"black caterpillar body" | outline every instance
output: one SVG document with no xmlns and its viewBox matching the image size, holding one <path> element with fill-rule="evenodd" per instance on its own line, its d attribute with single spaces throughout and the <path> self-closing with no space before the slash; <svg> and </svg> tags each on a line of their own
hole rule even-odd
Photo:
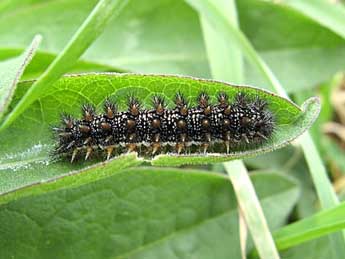
<svg viewBox="0 0 345 259">
<path fill-rule="evenodd" d="M 109 100 L 105 101 L 103 114 L 97 115 L 95 109 L 92 105 L 82 105 L 83 119 L 75 119 L 68 115 L 62 115 L 62 126 L 54 129 L 58 139 L 54 154 L 60 156 L 69 156 L 72 162 L 82 155 L 86 160 L 93 154 L 102 154 L 108 159 L 113 155 L 137 150 L 141 156 L 152 156 L 162 153 L 173 152 L 178 154 L 185 153 L 206 153 L 210 151 L 220 153 L 228 153 L 234 150 L 258 145 L 269 139 L 274 130 L 274 120 L 272 112 L 267 108 L 267 103 L 258 97 L 250 98 L 242 93 L 236 94 L 234 101 L 230 103 L 227 95 L 223 92 L 218 94 L 218 103 L 214 105 L 209 103 L 209 96 L 203 91 L 198 97 L 196 107 L 190 107 L 182 94 L 178 93 L 175 98 L 175 107 L 171 109 L 167 108 L 164 98 L 157 96 L 152 97 L 153 109 L 144 109 L 136 98 L 132 97 L 128 98 L 128 111 L 118 111 L 116 104 Z"/>
</svg>

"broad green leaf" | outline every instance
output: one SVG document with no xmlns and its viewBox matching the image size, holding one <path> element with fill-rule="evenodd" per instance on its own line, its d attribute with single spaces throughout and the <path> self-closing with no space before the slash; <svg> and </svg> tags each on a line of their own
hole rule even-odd
<svg viewBox="0 0 345 259">
<path fill-rule="evenodd" d="M 276 130 L 272 139 L 261 147 L 255 149 L 233 153 L 229 155 L 219 154 L 180 156 L 172 154 L 156 156 L 151 162 L 156 165 L 204 164 L 214 162 L 226 161 L 232 159 L 267 152 L 287 144 L 309 127 L 318 114 L 319 106 L 317 99 L 309 99 L 302 110 L 290 101 L 257 88 L 235 86 L 220 82 L 186 77 L 171 76 L 127 74 L 88 74 L 63 77 L 54 84 L 15 121 L 12 126 L 0 133 L 0 144 L 2 148 L 0 152 L 0 183 L 6 183 L 6 186 L 2 185 L 1 192 L 6 192 L 24 185 L 28 185 L 41 179 L 48 179 L 82 167 L 84 163 L 71 164 L 67 161 L 54 162 L 50 160 L 48 154 L 52 147 L 53 141 L 52 137 L 51 126 L 59 123 L 62 110 L 73 115 L 80 116 L 81 105 L 86 102 L 92 103 L 101 109 L 106 96 L 113 96 L 123 110 L 126 106 L 128 94 L 133 94 L 142 100 L 143 104 L 147 107 L 151 107 L 151 98 L 153 94 L 159 93 L 166 97 L 168 104 L 172 105 L 175 94 L 179 89 L 193 104 L 200 90 L 206 90 L 212 97 L 212 103 L 216 98 L 216 93 L 222 90 L 233 96 L 240 90 L 250 95 L 256 95 L 260 96 L 269 102 L 269 107 L 276 117 Z M 18 101 L 32 82 L 24 82 L 19 85 L 13 105 Z"/>
<path fill-rule="evenodd" d="M 345 7 L 340 4 L 331 3 L 324 0 L 315 0 L 305 1 L 291 0 L 287 0 L 282 3 L 297 10 L 324 26 L 343 38 L 345 40 L 345 29 L 344 25 L 345 19 Z"/>
<path fill-rule="evenodd" d="M 76 63 L 79 58 L 88 48 L 91 44 L 102 32 L 110 19 L 117 16 L 123 7 L 127 4 L 128 0 L 100 0 L 86 19 L 56 58 L 26 93 L 13 109 L 7 116 L 4 121 L 0 126 L 0 130 L 1 130 L 9 126 L 30 104 L 39 98 L 40 94 L 44 91 L 61 76 L 65 73 Z"/>
<path fill-rule="evenodd" d="M 206 172 L 174 169 L 134 168 L 133 169 L 121 171 L 109 178 L 75 188 L 61 190 L 33 197 L 28 197 L 0 206 L 0 248 L 2 257 L 51 258 L 141 258 L 176 258 L 176 254 L 181 258 L 239 258 L 240 252 L 238 237 L 237 207 L 235 195 L 227 178 L 217 174 L 211 174 Z M 270 220 L 272 229 L 277 229 L 286 219 L 298 197 L 298 189 L 294 182 L 278 174 L 256 174 L 251 177 L 259 195 L 267 216 Z"/>
<path fill-rule="evenodd" d="M 305 258 L 307 254 L 310 259 L 335 259 L 335 258 L 332 254 L 332 246 L 329 245 L 329 240 L 327 237 L 323 237 L 306 243 L 301 244 L 286 250 L 284 250 L 280 252 L 281 256 L 282 259 L 298 259 Z"/>
<path fill-rule="evenodd" d="M 314 20 L 303 13 L 286 6 L 291 0 L 277 1 L 247 0 L 236 0 L 237 4 L 241 29 L 253 45 L 259 54 L 265 61 L 281 82 L 285 89 L 289 92 L 296 92 L 311 87 L 331 78 L 335 72 L 344 70 L 345 66 L 343 61 L 345 57 L 345 40 L 327 28 L 321 25 L 322 20 L 321 16 Z M 265 84 L 265 79 L 252 67 L 250 66 L 245 69 L 247 79 L 246 84 Z M 313 1 L 305 0 L 296 0 L 302 5 L 314 5 Z M 320 11 L 325 14 L 328 10 Z M 327 60 L 327 66 L 325 66 L 325 60 Z M 313 64 L 312 68 L 309 64 Z"/>
<path fill-rule="evenodd" d="M 16 86 L 25 68 L 31 60 L 34 55 L 37 48 L 41 40 L 41 36 L 36 36 L 33 40 L 31 44 L 26 50 L 25 52 L 18 57 L 8 60 L 4 62 L 0 62 L 0 119 L 2 118 L 8 107 L 11 101 L 16 88 Z"/>
<path fill-rule="evenodd" d="M 101 37 L 91 47 L 82 58 L 86 63 L 93 63 L 127 71 L 147 73 L 169 73 L 191 75 L 207 78 L 211 78 L 197 14 L 183 1 L 169 0 L 152 1 L 148 0 L 132 0 L 116 20 L 112 21 Z M 316 22 L 288 7 L 262 0 L 237 0 L 238 14 L 241 28 L 254 45 L 260 54 L 273 70 L 288 91 L 296 91 L 313 86 L 329 78 L 337 71 L 344 68 L 345 46 L 345 41 L 334 33 Z M 53 55 L 57 55 L 85 18 L 95 4 L 97 0 L 62 0 L 56 1 L 34 0 L 24 5 L 23 0 L 12 0 L 5 9 L 0 9 L 0 53 L 12 49 L 23 48 L 38 30 L 47 39 L 42 45 L 42 50 Z M 265 86 L 266 82 L 262 78 L 248 63 L 244 70 L 246 74 L 246 84 L 261 85 Z M 40 68 L 38 61 L 33 66 Z M 323 62 L 327 58 L 327 67 Z"/>
<path fill-rule="evenodd" d="M 296 210 L 294 215 L 300 219 L 307 217 L 315 213 L 320 210 L 320 203 L 317 196 L 308 168 L 301 149 L 292 146 L 288 146 L 274 152 L 268 153 L 264 155 L 251 158 L 245 160 L 247 166 L 259 170 L 266 170 L 278 171 L 282 173 L 287 174 L 295 179 L 299 182 L 299 186 L 301 186 L 301 195 L 296 206 Z M 268 165 L 267 161 L 271 161 Z"/>
<path fill-rule="evenodd" d="M 35 165 L 26 165 L 24 161 L 23 165 L 16 163 L 1 165 L 10 172 L 12 171 L 19 179 L 25 171 L 27 180 L 31 181 L 29 184 L 22 180 L 15 181 L 11 178 L 6 179 L 6 175 L 4 180 L 0 185 L 0 204 L 6 203 L 12 200 L 31 195 L 36 195 L 58 189 L 69 188 L 73 188 L 108 177 L 116 173 L 120 170 L 127 167 L 132 167 L 138 165 L 142 162 L 135 154 L 128 154 L 130 155 L 116 157 L 106 162 L 96 164 L 79 170 L 69 171 L 61 165 L 57 166 L 51 166 L 46 162 L 35 161 Z M 37 176 L 37 172 L 43 173 Z M 24 169 L 20 167 L 24 165 Z M 17 171 L 20 173 L 15 173 Z"/>
</svg>

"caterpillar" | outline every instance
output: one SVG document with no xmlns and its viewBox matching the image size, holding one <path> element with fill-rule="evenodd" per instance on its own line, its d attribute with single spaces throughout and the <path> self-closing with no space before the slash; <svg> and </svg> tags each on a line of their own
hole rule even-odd
<svg viewBox="0 0 345 259">
<path fill-rule="evenodd" d="M 90 104 L 83 104 L 82 109 L 82 119 L 76 119 L 67 114 L 62 114 L 61 127 L 53 127 L 56 138 L 56 144 L 53 152 L 55 156 L 69 157 L 71 162 L 82 157 L 86 160 L 93 155 L 103 155 L 105 159 L 109 159 L 114 155 L 118 155 L 126 152 L 137 151 L 139 155 L 153 157 L 159 154 L 171 152 L 176 154 L 187 153 L 192 154 L 197 153 L 206 154 L 210 152 L 228 154 L 233 151 L 257 146 L 268 140 L 274 132 L 275 124 L 273 113 L 269 110 L 267 102 L 258 96 L 250 97 L 242 92 L 236 94 L 231 103 L 228 95 L 224 92 L 219 92 L 217 96 L 217 104 L 211 104 L 209 95 L 205 92 L 201 92 L 198 96 L 196 105 L 190 105 L 182 93 L 177 93 L 174 100 L 174 108 L 168 108 L 166 101 L 161 95 L 152 96 L 152 108 L 144 108 L 140 101 L 134 96 L 128 97 L 128 111 L 119 111 L 118 106 L 108 98 L 104 103 L 104 112 L 98 115 L 94 106 Z"/>
</svg>

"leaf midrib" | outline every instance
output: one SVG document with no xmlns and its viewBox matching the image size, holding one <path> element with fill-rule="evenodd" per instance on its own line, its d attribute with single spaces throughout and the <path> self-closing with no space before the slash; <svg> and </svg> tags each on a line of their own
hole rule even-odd
<svg viewBox="0 0 345 259">
<path fill-rule="evenodd" d="M 46 160 L 47 156 L 39 156 L 35 157 L 26 159 L 19 160 L 10 162 L 0 163 L 0 171 L 3 170 L 9 169 L 17 167 L 20 167 L 26 164 L 28 164 L 39 161 L 43 161 Z M 0 197 L 2 195 L 1 191 L 0 193 Z"/>
</svg>

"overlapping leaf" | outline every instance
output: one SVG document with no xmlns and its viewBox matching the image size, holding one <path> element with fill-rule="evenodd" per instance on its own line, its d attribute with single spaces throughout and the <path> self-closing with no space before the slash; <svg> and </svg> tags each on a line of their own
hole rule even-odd
<svg viewBox="0 0 345 259">
<path fill-rule="evenodd" d="M 28 64 L 32 58 L 35 53 L 38 46 L 41 40 L 41 36 L 36 36 L 30 45 L 24 53 L 18 57 L 0 63 L 0 119 L 2 118 L 7 109 L 11 102 L 18 82 L 25 68 Z"/>
</svg>

